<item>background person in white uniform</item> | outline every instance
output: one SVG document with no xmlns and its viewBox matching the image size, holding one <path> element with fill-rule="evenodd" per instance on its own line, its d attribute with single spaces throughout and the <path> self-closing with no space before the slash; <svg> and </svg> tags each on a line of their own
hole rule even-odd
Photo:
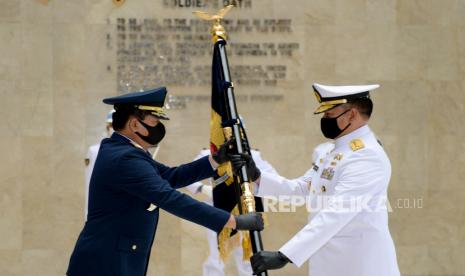
<svg viewBox="0 0 465 276">
<path fill-rule="evenodd" d="M 220 257 L 217 240 L 217 233 L 208 229 L 207 230 L 207 238 L 209 245 L 210 254 L 203 264 L 203 276 L 224 276 L 224 264 Z M 240 245 L 233 250 L 233 254 L 237 270 L 238 276 L 247 276 L 252 275 L 253 271 L 250 262 L 243 260 L 243 251 Z M 212 204 L 212 191 L 211 178 L 208 185 L 201 182 L 194 183 L 186 187 L 192 194 L 202 193 L 208 197 L 207 203 Z M 276 170 L 266 161 L 262 159 L 260 152 L 257 150 L 251 150 L 252 156 L 258 168 L 262 171 L 271 174 L 277 174 Z M 202 157 L 210 154 L 210 150 L 203 148 L 194 160 L 196 160 Z"/>
<path fill-rule="evenodd" d="M 100 141 L 98 143 L 91 145 L 88 149 L 85 160 L 85 197 L 85 219 L 87 219 L 88 205 L 88 201 L 89 185 L 96 158 L 100 147 Z M 110 137 L 113 132 L 112 123 L 112 116 L 115 110 L 111 110 L 107 115 L 106 120 L 106 132 L 102 135 L 101 139 Z"/>
<path fill-rule="evenodd" d="M 388 227 L 387 190 L 391 174 L 390 162 L 381 145 L 367 124 L 372 112 L 373 105 L 368 92 L 376 89 L 380 85 L 354 86 L 327 86 L 314 84 L 313 88 L 320 105 L 314 114 L 325 113 L 321 119 L 321 130 L 325 137 L 334 140 L 334 148 L 330 145 L 319 146 L 315 152 L 316 161 L 303 177 L 292 180 L 263 172 L 258 180 L 258 196 L 275 196 L 284 195 L 307 196 L 307 204 L 313 208 L 322 197 L 324 203 L 320 209 L 312 210 L 310 221 L 290 240 L 276 252 L 264 251 L 255 254 L 251 259 L 253 269 L 255 273 L 267 270 L 281 268 L 290 262 L 299 267 L 310 259 L 309 270 L 310 276 L 400 276 L 394 245 Z M 253 162 L 248 162 L 247 169 L 253 172 L 254 166 Z"/>
</svg>

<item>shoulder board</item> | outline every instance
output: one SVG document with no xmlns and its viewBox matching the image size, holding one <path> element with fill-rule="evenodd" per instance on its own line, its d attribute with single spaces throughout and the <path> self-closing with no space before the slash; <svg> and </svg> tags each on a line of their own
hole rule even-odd
<svg viewBox="0 0 465 276">
<path fill-rule="evenodd" d="M 360 139 L 355 139 L 350 142 L 350 147 L 352 150 L 353 151 L 357 151 L 364 148 L 365 146 L 362 140 Z"/>
</svg>

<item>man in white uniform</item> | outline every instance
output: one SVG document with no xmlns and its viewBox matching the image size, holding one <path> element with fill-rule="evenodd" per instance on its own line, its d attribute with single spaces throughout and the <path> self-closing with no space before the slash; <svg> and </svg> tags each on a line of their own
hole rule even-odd
<svg viewBox="0 0 465 276">
<path fill-rule="evenodd" d="M 320 105 L 314 114 L 325 113 L 321 119 L 321 130 L 325 137 L 334 140 L 334 146 L 327 143 L 318 147 L 314 153 L 315 163 L 302 177 L 291 180 L 263 172 L 257 182 L 258 187 L 257 195 L 262 197 L 284 195 L 307 196 L 307 206 L 315 207 L 318 201 L 325 203 L 317 210 L 312 210 L 309 223 L 302 228 L 297 234 L 276 252 L 264 251 L 255 254 L 251 259 L 254 273 L 284 267 L 289 261 L 300 268 L 309 259 L 309 272 L 311 276 L 400 276 L 394 245 L 388 227 L 388 214 L 386 204 L 388 186 L 391 174 L 390 162 L 382 147 L 367 124 L 372 112 L 373 105 L 369 93 L 380 85 L 348 86 L 327 86 L 314 83 L 313 88 Z M 248 171 L 256 169 L 253 162 L 248 162 L 247 167 Z"/>
<path fill-rule="evenodd" d="M 85 162 L 85 167 L 86 165 L 85 172 L 85 219 L 87 219 L 88 205 L 88 198 L 89 186 L 90 180 L 96 159 L 100 146 L 100 142 L 90 146 L 86 155 Z M 113 132 L 112 125 L 112 115 L 116 110 L 112 110 L 107 114 L 106 121 L 106 132 L 102 135 L 102 139 L 110 137 Z"/>
<path fill-rule="evenodd" d="M 208 229 L 207 230 L 207 237 L 209 245 L 210 253 L 207 259 L 203 264 L 203 276 L 224 276 L 224 264 L 220 257 L 218 249 L 217 233 Z M 241 246 L 239 246 L 234 249 L 233 253 L 237 270 L 237 275 L 242 276 L 249 276 L 253 273 L 251 265 L 249 261 L 243 261 L 243 251 Z M 206 185 L 201 182 L 197 182 L 185 187 L 193 194 L 201 193 L 209 197 L 207 203 L 212 204 L 212 185 Z M 266 172 L 272 175 L 277 173 L 275 169 L 266 161 L 262 158 L 260 152 L 257 150 L 251 150 L 252 157 L 256 163 L 256 165 L 262 172 Z M 204 148 L 194 160 L 199 159 L 210 154 L 210 150 Z"/>
</svg>

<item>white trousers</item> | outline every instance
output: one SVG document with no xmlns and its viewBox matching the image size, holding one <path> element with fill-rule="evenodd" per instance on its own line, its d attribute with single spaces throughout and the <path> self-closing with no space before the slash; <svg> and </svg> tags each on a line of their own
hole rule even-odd
<svg viewBox="0 0 465 276">
<path fill-rule="evenodd" d="M 207 259 L 203 264 L 203 276 L 224 276 L 224 264 L 219 255 L 217 239 L 217 234 L 213 231 L 207 229 L 207 236 L 209 245 L 210 253 Z M 249 261 L 243 261 L 243 252 L 242 247 L 238 247 L 234 249 L 233 254 L 237 270 L 237 275 L 242 276 L 250 276 L 253 272 Z"/>
</svg>

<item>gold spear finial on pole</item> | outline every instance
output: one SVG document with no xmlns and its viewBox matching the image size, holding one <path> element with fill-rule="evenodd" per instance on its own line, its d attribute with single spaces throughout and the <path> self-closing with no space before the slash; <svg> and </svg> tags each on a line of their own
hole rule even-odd
<svg viewBox="0 0 465 276">
<path fill-rule="evenodd" d="M 201 19 L 208 21 L 213 21 L 213 24 L 211 30 L 212 37 L 214 42 L 215 42 L 220 38 L 226 40 L 227 38 L 226 32 L 224 28 L 221 24 L 221 19 L 223 19 L 226 14 L 235 6 L 233 5 L 228 5 L 220 10 L 217 14 L 212 15 L 208 13 L 200 11 L 195 11 L 192 13 Z"/>
</svg>

